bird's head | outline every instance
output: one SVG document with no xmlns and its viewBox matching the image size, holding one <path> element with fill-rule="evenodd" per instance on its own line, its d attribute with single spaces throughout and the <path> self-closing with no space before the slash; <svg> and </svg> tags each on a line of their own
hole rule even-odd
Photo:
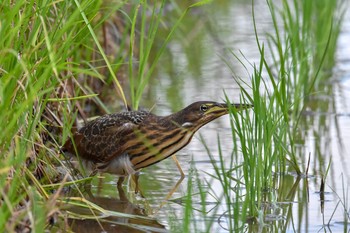
<svg viewBox="0 0 350 233">
<path fill-rule="evenodd" d="M 191 104 L 182 110 L 174 114 L 173 114 L 175 122 L 185 128 L 194 129 L 198 129 L 208 123 L 219 117 L 228 113 L 230 108 L 234 108 L 238 110 L 249 108 L 254 106 L 253 105 L 243 104 L 231 104 L 231 106 L 225 103 L 220 103 L 209 101 L 200 101 Z"/>
</svg>

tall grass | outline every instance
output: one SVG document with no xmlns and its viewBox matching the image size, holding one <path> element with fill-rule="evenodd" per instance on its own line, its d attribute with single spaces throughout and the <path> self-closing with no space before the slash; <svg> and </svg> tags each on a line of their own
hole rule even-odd
<svg viewBox="0 0 350 233">
<path fill-rule="evenodd" d="M 102 6 L 102 1 L 85 1 L 81 3 L 68 1 L 55 2 L 39 1 L 3 1 L 0 5 L 0 54 L 0 119 L 1 123 L 0 148 L 1 154 L 0 171 L 0 232 L 7 232 L 19 231 L 30 229 L 35 232 L 43 232 L 59 212 L 57 204 L 58 196 L 45 189 L 42 184 L 54 182 L 59 179 L 56 167 L 60 164 L 59 145 L 69 133 L 76 114 L 71 108 L 77 100 L 93 96 L 83 86 L 75 88 L 78 78 L 83 80 L 88 76 L 104 80 L 103 76 L 95 69 L 90 69 L 93 58 L 91 51 L 97 47 L 97 53 L 103 54 L 94 33 L 100 26 L 99 10 Z M 110 10 L 104 13 L 110 14 L 120 7 L 120 5 Z M 76 94 L 73 99 L 72 93 Z"/>
<path fill-rule="evenodd" d="M 287 171 L 302 175 L 307 175 L 308 167 L 306 160 L 308 154 L 298 154 L 296 149 L 299 142 L 304 140 L 300 122 L 301 115 L 307 107 L 307 99 L 318 91 L 318 85 L 326 80 L 333 65 L 337 38 L 340 29 L 343 12 L 342 1 L 291 1 L 283 0 L 280 6 L 271 1 L 266 1 L 269 7 L 273 28 L 265 35 L 258 34 L 254 4 L 252 14 L 254 24 L 257 48 L 260 53 L 260 62 L 248 67 L 245 61 L 240 59 L 236 54 L 232 53 L 249 73 L 252 69 L 251 84 L 238 77 L 235 79 L 242 88 L 241 103 L 254 103 L 254 112 L 245 111 L 238 113 L 235 109 L 231 109 L 233 143 L 236 147 L 232 157 L 225 160 L 221 152 L 219 164 L 213 159 L 213 165 L 216 172 L 216 179 L 220 181 L 223 191 L 222 201 L 226 204 L 228 224 L 230 230 L 240 231 L 249 218 L 254 218 L 262 228 L 265 216 L 272 210 L 268 206 L 280 201 L 284 201 L 285 195 L 278 196 L 278 191 L 283 183 L 283 176 Z M 297 190 L 293 184 L 289 191 L 288 197 L 292 200 Z M 234 165 L 234 156 L 243 156 L 242 164 Z M 280 229 L 286 229 L 287 224 L 283 226 L 274 226 Z M 261 42 L 261 37 L 268 38 L 266 43 Z M 233 65 L 226 61 L 229 67 L 233 69 Z M 321 24 L 316 19 L 320 19 L 325 24 Z M 242 174 L 237 170 L 240 166 L 242 170 Z M 239 187 L 243 185 L 244 189 L 236 188 L 235 185 Z M 287 220 L 292 221 L 289 214 Z"/>
</svg>

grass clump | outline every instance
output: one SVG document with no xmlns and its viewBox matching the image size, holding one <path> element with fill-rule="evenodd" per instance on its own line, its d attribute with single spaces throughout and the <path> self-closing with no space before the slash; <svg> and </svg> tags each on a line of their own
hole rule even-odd
<svg viewBox="0 0 350 233">
<path fill-rule="evenodd" d="M 262 227 L 265 217 L 274 210 L 270 207 L 287 198 L 292 202 L 300 179 L 291 187 L 287 195 L 278 196 L 278 191 L 283 184 L 283 173 L 292 172 L 303 178 L 308 175 L 307 155 L 298 153 L 297 146 L 302 141 L 303 129 L 300 120 L 304 110 L 308 108 L 308 98 L 318 91 L 321 83 L 326 81 L 334 62 L 336 43 L 340 28 L 343 13 L 341 1 L 302 2 L 296 1 L 283 1 L 279 8 L 273 1 L 267 1 L 273 25 L 273 29 L 267 33 L 265 44 L 261 39 L 257 29 L 254 5 L 252 10 L 257 48 L 260 53 L 260 63 L 248 66 L 236 54 L 232 53 L 251 75 L 251 84 L 237 76 L 235 79 L 241 87 L 242 94 L 241 103 L 254 103 L 254 112 L 245 111 L 238 113 L 232 108 L 231 112 L 232 124 L 232 135 L 235 151 L 231 157 L 225 159 L 221 152 L 219 162 L 212 159 L 214 168 L 216 172 L 215 178 L 220 181 L 223 189 L 223 195 L 221 201 L 225 203 L 227 211 L 227 224 L 232 231 L 242 229 L 247 221 L 252 218 Z M 276 229 L 285 229 L 291 219 L 290 214 L 284 226 L 275 225 Z M 234 66 L 225 61 L 234 74 Z M 323 25 L 318 22 L 321 14 Z M 242 156 L 243 161 L 238 158 Z"/>
<path fill-rule="evenodd" d="M 103 80 L 103 76 L 95 69 L 91 69 L 93 61 L 92 55 L 98 53 L 91 45 L 97 44 L 92 31 L 98 31 L 103 20 L 99 17 L 102 1 L 67 2 L 25 1 L 3 1 L 0 5 L 0 31 L 1 35 L 0 42 L 0 119 L 1 123 L 0 148 L 1 154 L 0 171 L 0 232 L 22 231 L 28 229 L 37 232 L 42 232 L 48 228 L 49 224 L 54 222 L 59 212 L 57 201 L 59 196 L 44 188 L 44 184 L 61 181 L 56 166 L 60 165 L 62 159 L 59 154 L 59 145 L 69 133 L 76 114 L 71 109 L 77 100 L 69 98 L 74 97 L 81 100 L 94 95 L 76 81 L 80 79 L 86 82 L 87 76 Z M 117 9 L 113 8 L 109 14 Z"/>
</svg>

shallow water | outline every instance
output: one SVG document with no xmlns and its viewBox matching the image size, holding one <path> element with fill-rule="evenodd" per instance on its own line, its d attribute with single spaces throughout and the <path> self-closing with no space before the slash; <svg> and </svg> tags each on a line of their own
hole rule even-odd
<svg viewBox="0 0 350 233">
<path fill-rule="evenodd" d="M 349 11 L 345 17 L 338 43 L 337 55 L 332 77 L 327 85 L 329 92 L 316 94 L 310 101 L 313 108 L 304 113 L 301 125 L 305 124 L 305 143 L 300 145 L 300 151 L 305 157 L 300 166 L 305 167 L 310 153 L 310 166 L 308 178 L 299 179 L 293 174 L 288 174 L 282 179 L 288 189 L 295 184 L 297 188 L 294 198 L 287 198 L 276 203 L 276 214 L 266 217 L 264 231 L 278 229 L 274 225 L 284 225 L 288 214 L 282 211 L 291 206 L 292 221 L 282 228 L 287 232 L 313 232 L 324 231 L 341 232 L 348 231 L 344 219 L 345 209 L 350 213 L 350 206 L 345 204 L 350 201 L 348 194 L 350 181 L 349 161 L 350 143 L 350 61 L 350 16 Z M 180 27 L 175 39 L 168 46 L 169 51 L 160 59 L 163 65 L 158 68 L 152 84 L 145 95 L 151 97 L 144 102 L 149 109 L 156 103 L 153 111 L 160 115 L 166 115 L 198 100 L 207 100 L 222 101 L 226 95 L 233 101 L 239 102 L 239 89 L 232 77 L 232 73 L 221 57 L 231 60 L 234 67 L 235 74 L 249 81 L 249 76 L 240 64 L 230 54 L 230 49 L 236 53 L 242 52 L 250 63 L 258 62 L 260 57 L 255 40 L 251 14 L 251 2 L 219 1 L 190 12 L 191 16 L 186 18 L 186 27 Z M 163 232 L 176 226 L 180 226 L 184 215 L 184 208 L 178 200 L 166 202 L 164 206 L 159 209 L 161 203 L 180 178 L 180 174 L 171 158 L 141 171 L 140 183 L 146 200 L 138 198 L 139 204 L 147 214 L 154 216 L 157 222 L 166 228 L 161 227 L 154 232 Z M 201 182 L 209 181 L 212 192 L 218 195 L 222 192 L 220 183 L 211 180 L 210 174 L 215 173 L 203 144 L 199 138 L 199 134 L 203 137 L 212 154 L 218 158 L 218 147 L 217 138 L 219 134 L 223 155 L 230 157 L 233 147 L 229 118 L 224 116 L 202 128 L 189 145 L 178 153 L 177 157 L 185 173 L 189 175 L 192 165 L 197 169 Z M 208 197 L 206 205 L 208 210 L 214 207 L 218 208 L 217 214 L 209 214 L 205 216 L 198 211 L 198 215 L 194 216 L 199 226 L 205 227 L 205 223 L 213 217 L 215 222 L 212 232 L 226 232 L 225 217 L 221 216 L 219 225 L 218 220 L 225 210 L 225 204 L 217 204 L 214 198 Z M 267 31 L 272 27 L 269 13 L 265 1 L 256 1 L 258 30 L 262 32 Z M 100 196 L 117 199 L 114 177 L 107 175 L 98 186 L 94 186 L 94 192 Z M 331 160 L 331 165 L 326 181 L 323 214 L 321 208 L 320 191 L 321 177 Z M 170 199 L 183 198 L 187 193 L 188 178 L 186 176 Z M 200 197 L 193 195 L 193 208 L 201 208 Z M 133 193 L 126 190 L 128 197 L 137 202 Z M 173 13 L 173 9 L 168 9 L 169 13 Z"/>
</svg>

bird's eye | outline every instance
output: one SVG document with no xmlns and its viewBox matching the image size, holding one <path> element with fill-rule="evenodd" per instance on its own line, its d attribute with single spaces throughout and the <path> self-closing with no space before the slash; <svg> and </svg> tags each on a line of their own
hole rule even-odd
<svg viewBox="0 0 350 233">
<path fill-rule="evenodd" d="M 200 106 L 200 111 L 204 112 L 208 110 L 208 106 L 204 104 Z"/>
</svg>

